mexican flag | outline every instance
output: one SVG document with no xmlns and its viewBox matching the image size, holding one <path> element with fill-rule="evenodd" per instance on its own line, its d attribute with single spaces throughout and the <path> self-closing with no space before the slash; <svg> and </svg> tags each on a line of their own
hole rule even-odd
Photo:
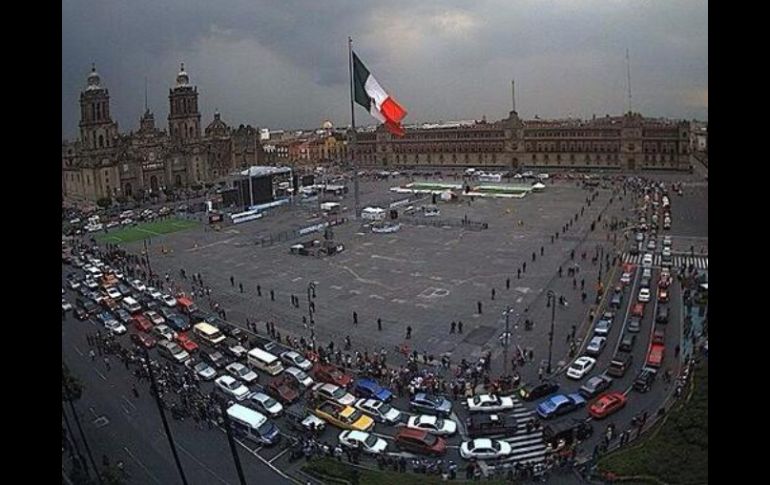
<svg viewBox="0 0 770 485">
<path fill-rule="evenodd" d="M 407 114 L 406 110 L 401 106 L 386 92 L 360 60 L 353 51 L 354 95 L 355 101 L 369 112 L 375 118 L 384 124 L 389 131 L 397 136 L 404 136 L 405 132 L 400 122 Z"/>
</svg>

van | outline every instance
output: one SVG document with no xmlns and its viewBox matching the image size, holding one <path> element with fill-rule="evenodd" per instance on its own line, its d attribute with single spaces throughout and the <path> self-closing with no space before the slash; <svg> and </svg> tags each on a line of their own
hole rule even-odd
<svg viewBox="0 0 770 485">
<path fill-rule="evenodd" d="M 250 366 L 264 371 L 273 376 L 283 372 L 283 367 L 278 357 L 259 348 L 254 348 L 247 353 L 247 361 Z"/>
<path fill-rule="evenodd" d="M 280 432 L 276 425 L 267 419 L 264 415 L 259 412 L 239 404 L 235 404 L 228 408 L 226 412 L 236 436 L 250 439 L 256 442 L 268 445 L 274 445 L 280 441 Z"/>
<path fill-rule="evenodd" d="M 613 377 L 623 377 L 626 371 L 631 367 L 633 360 L 632 354 L 624 352 L 618 352 L 611 361 L 608 369 L 607 374 Z"/>
<path fill-rule="evenodd" d="M 133 314 L 141 311 L 142 309 L 141 305 L 134 298 L 130 297 L 126 297 L 122 299 L 122 304 L 123 308 L 131 314 Z"/>
<path fill-rule="evenodd" d="M 217 327 L 205 322 L 197 323 L 193 328 L 193 333 L 207 343 L 212 345 L 216 345 L 224 341 L 226 337 L 222 333 Z"/>
</svg>

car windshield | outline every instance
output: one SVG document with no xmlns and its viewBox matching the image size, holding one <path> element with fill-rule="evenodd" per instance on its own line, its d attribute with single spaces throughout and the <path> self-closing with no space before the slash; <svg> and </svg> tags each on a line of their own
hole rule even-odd
<svg viewBox="0 0 770 485">
<path fill-rule="evenodd" d="M 438 438 L 434 435 L 429 433 L 425 435 L 424 442 L 429 446 L 433 446 L 438 440 Z M 469 449 L 473 449 L 473 444 L 472 441 L 469 445 Z"/>
<path fill-rule="evenodd" d="M 501 448 L 501 446 L 499 442 L 497 441 L 493 441 L 492 443 L 492 447 L 495 451 L 499 451 Z"/>
<path fill-rule="evenodd" d="M 478 395 L 473 398 L 473 403 L 478 405 L 481 401 L 480 395 L 479 397 Z"/>
<path fill-rule="evenodd" d="M 377 442 L 377 437 L 373 435 L 369 435 L 366 439 L 365 442 L 366 446 L 370 448 L 374 446 Z"/>
<path fill-rule="evenodd" d="M 266 398 L 263 403 L 266 408 L 270 408 L 274 407 L 277 403 L 278 402 L 274 399 L 270 397 Z"/>
<path fill-rule="evenodd" d="M 200 372 L 205 370 L 209 367 L 206 363 L 202 362 L 201 362 L 197 364 L 196 364 L 194 368 L 196 371 Z"/>
<path fill-rule="evenodd" d="M 383 414 L 386 414 L 392 409 L 390 405 L 386 404 L 381 404 L 379 407 L 379 412 Z M 371 407 L 375 408 L 377 407 L 373 406 Z"/>
<path fill-rule="evenodd" d="M 334 398 L 338 399 L 344 396 L 345 394 L 344 388 L 338 387 L 331 393 Z"/>
<path fill-rule="evenodd" d="M 226 383 L 226 386 L 231 390 L 235 390 L 239 388 L 240 386 L 240 385 L 237 381 L 233 380 L 228 383 Z"/>
<path fill-rule="evenodd" d="M 263 436 L 267 435 L 271 433 L 273 429 L 273 425 L 270 421 L 265 421 L 258 429 L 259 434 Z"/>
<path fill-rule="evenodd" d="M 308 376 L 307 375 L 304 371 L 299 370 L 294 373 L 297 379 L 302 380 L 306 380 Z"/>
</svg>

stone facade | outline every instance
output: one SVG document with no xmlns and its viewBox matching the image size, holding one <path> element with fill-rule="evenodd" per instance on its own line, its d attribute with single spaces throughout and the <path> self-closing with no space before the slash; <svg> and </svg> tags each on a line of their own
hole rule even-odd
<svg viewBox="0 0 770 485">
<path fill-rule="evenodd" d="M 515 112 L 511 112 L 508 118 L 492 123 L 481 122 L 471 124 L 422 129 L 408 129 L 405 137 L 397 138 L 381 127 L 374 132 L 356 132 L 355 157 L 362 165 L 386 168 L 458 168 L 471 167 L 510 170 L 526 167 L 546 169 L 588 170 L 609 169 L 628 171 L 649 170 L 690 170 L 690 122 L 645 118 L 635 113 L 589 120 L 521 120 Z"/>
<path fill-rule="evenodd" d="M 146 110 L 140 120 L 138 132 L 119 133 L 117 123 L 110 118 L 109 91 L 101 85 L 101 80 L 94 67 L 88 77 L 86 89 L 81 93 L 80 101 L 81 115 L 79 141 L 62 143 L 62 191 L 66 199 L 92 201 L 102 198 L 123 196 L 140 197 L 169 188 L 182 187 L 215 181 L 236 169 L 259 164 L 261 154 L 257 128 L 242 125 L 237 129 L 232 129 L 221 120 L 219 113 L 215 113 L 214 118 L 201 135 L 201 116 L 198 106 L 198 87 L 191 85 L 183 64 L 169 93 L 168 131 L 157 129 L 152 111 Z"/>
</svg>

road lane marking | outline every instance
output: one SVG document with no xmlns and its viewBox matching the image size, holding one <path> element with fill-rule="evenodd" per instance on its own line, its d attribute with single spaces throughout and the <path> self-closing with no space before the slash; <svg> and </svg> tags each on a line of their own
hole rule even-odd
<svg viewBox="0 0 770 485">
<path fill-rule="evenodd" d="M 277 455 L 271 459 L 270 458 L 269 463 L 271 463 L 279 458 L 285 454 L 289 451 L 289 448 L 287 448 L 281 452 Z"/>
<path fill-rule="evenodd" d="M 127 452 L 130 457 L 141 467 L 154 482 L 160 485 L 163 485 L 163 483 L 135 456 L 127 447 L 123 447 L 123 450 Z"/>
<path fill-rule="evenodd" d="M 76 352 L 81 356 L 83 356 L 84 355 L 77 346 L 73 346 Z"/>
<path fill-rule="evenodd" d="M 226 485 L 231 485 L 230 483 L 222 478 L 218 475 L 210 468 L 205 464 L 199 460 L 196 457 L 180 444 L 177 441 L 177 446 L 205 470 L 222 483 Z"/>
</svg>

